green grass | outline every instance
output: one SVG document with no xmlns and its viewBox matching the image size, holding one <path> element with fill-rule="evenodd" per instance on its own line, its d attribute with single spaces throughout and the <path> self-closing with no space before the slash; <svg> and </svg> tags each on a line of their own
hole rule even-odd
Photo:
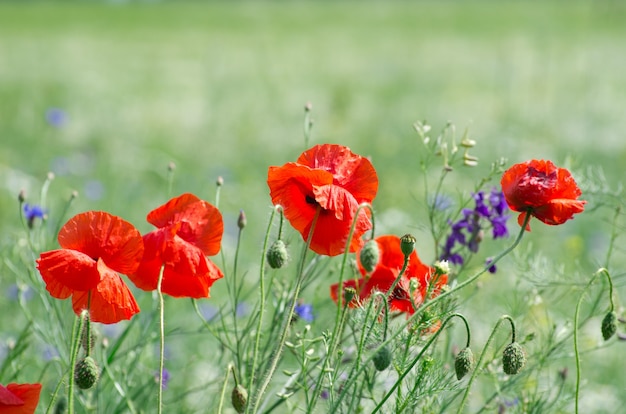
<svg viewBox="0 0 626 414">
<path fill-rule="evenodd" d="M 531 158 L 549 158 L 562 165 L 570 160 L 575 174 L 583 176 L 588 165 L 602 166 L 610 187 L 618 188 L 626 158 L 626 100 L 625 7 L 618 1 L 585 2 L 429 1 L 423 2 L 177 2 L 150 4 L 106 4 L 87 2 L 0 3 L 0 239 L 5 246 L 20 238 L 16 196 L 25 187 L 30 202 L 38 202 L 37 193 L 48 171 L 58 173 L 50 191 L 51 209 L 57 211 L 74 189 L 80 194 L 71 211 L 105 210 L 131 220 L 142 232 L 150 229 L 144 215 L 167 198 L 167 164 L 177 163 L 172 193 L 192 192 L 213 202 L 216 176 L 225 177 L 220 206 L 226 221 L 225 256 L 232 262 L 239 209 L 244 209 L 248 217 L 242 254 L 243 268 L 254 279 L 271 204 L 266 183 L 267 167 L 291 161 L 305 148 L 302 133 L 303 105 L 312 101 L 314 122 L 312 143 L 333 142 L 349 146 L 354 152 L 370 156 L 379 174 L 380 190 L 374 205 L 380 232 L 425 234 L 423 181 L 419 168 L 421 145 L 411 124 L 426 118 L 437 131 L 451 119 L 460 137 L 467 126 L 478 145 L 472 152 L 480 157 L 480 168 L 454 172 L 450 194 L 467 193 L 495 159 L 506 156 L 511 164 Z M 602 261 L 610 225 L 604 222 L 603 209 L 585 214 L 563 227 L 533 226 L 533 244 L 560 258 L 568 272 L 581 263 L 590 268 Z M 594 368 L 591 362 L 585 368 L 594 379 L 614 388 L 625 375 L 615 367 Z M 53 106 L 67 111 L 69 122 L 58 130 L 45 124 L 44 113 Z M 489 280 L 496 296 L 509 288 L 503 274 Z M 433 248 L 428 240 L 418 247 L 422 259 L 431 261 Z M 88 198 L 88 184 L 103 186 L 102 198 Z M 327 302 L 325 286 L 309 294 Z M 615 261 L 625 264 L 621 248 Z M 612 393 L 626 403 L 622 393 Z"/>
</svg>

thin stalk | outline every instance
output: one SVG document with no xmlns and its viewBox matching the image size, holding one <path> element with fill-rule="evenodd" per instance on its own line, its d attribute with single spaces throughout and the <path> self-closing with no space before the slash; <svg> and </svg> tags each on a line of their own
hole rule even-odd
<svg viewBox="0 0 626 414">
<path fill-rule="evenodd" d="M 286 341 L 291 319 L 292 319 L 296 303 L 304 277 L 304 271 L 306 258 L 313 236 L 318 219 L 322 208 L 318 206 L 314 217 L 312 223 L 307 240 L 304 246 L 296 283 L 292 299 L 287 313 L 284 319 L 277 346 L 271 358 L 263 380 L 255 395 L 255 399 L 252 408 L 252 412 L 255 413 L 278 365 L 282 351 Z"/>
<path fill-rule="evenodd" d="M 226 388 L 228 384 L 228 381 L 229 373 L 232 372 L 234 377 L 236 382 L 236 377 L 233 370 L 234 367 L 233 367 L 232 363 L 229 363 L 220 394 L 220 398 L 218 406 L 218 414 L 221 414 L 223 410 L 224 403 L 226 391 Z"/>
<path fill-rule="evenodd" d="M 573 334 L 574 340 L 574 347 L 576 367 L 576 376 L 575 399 L 575 413 L 578 414 L 579 410 L 579 396 L 580 390 L 581 368 L 580 356 L 578 340 L 578 329 L 580 309 L 584 295 L 599 274 L 604 274 L 607 278 L 609 285 L 610 313 L 614 311 L 613 292 L 613 286 L 611 278 L 606 268 L 601 268 L 595 272 L 583 291 L 576 305 L 574 323 L 574 330 Z"/>
<path fill-rule="evenodd" d="M 163 388 L 164 355 L 165 336 L 164 325 L 164 299 L 162 291 L 162 281 L 164 273 L 165 265 L 164 263 L 160 269 L 157 285 L 157 290 L 159 302 L 159 319 L 160 341 L 159 368 L 158 398 L 158 413 L 162 414 Z"/>
<path fill-rule="evenodd" d="M 81 334 L 83 326 L 84 320 L 82 315 L 75 319 L 72 331 L 72 338 L 73 342 L 72 347 L 70 361 L 69 383 L 68 386 L 68 414 L 74 414 L 74 387 L 75 379 L 74 381 L 76 362 L 80 346 L 81 338 Z"/>
</svg>

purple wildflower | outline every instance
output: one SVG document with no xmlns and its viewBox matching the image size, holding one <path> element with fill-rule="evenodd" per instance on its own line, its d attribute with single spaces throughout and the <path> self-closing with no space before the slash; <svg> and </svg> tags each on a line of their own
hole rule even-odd
<svg viewBox="0 0 626 414">
<path fill-rule="evenodd" d="M 485 266 L 488 266 L 488 271 L 493 274 L 496 273 L 497 269 L 496 265 L 491 263 L 493 262 L 493 257 L 488 257 L 485 262 Z"/>
<path fill-rule="evenodd" d="M 464 257 L 459 253 L 459 249 L 464 247 L 473 253 L 477 253 L 480 243 L 484 237 L 484 229 L 490 227 L 492 231 L 492 236 L 494 239 L 508 237 L 508 231 L 506 224 L 509 216 L 505 213 L 508 209 L 502 192 L 494 187 L 486 197 L 483 191 L 471 195 L 476 205 L 472 209 L 466 208 L 461 211 L 461 218 L 456 222 L 449 222 L 452 231 L 446 240 L 440 260 L 447 260 L 452 263 L 459 265 L 464 264 Z"/>
<path fill-rule="evenodd" d="M 45 117 L 48 124 L 54 127 L 58 128 L 62 127 L 66 124 L 67 120 L 67 115 L 65 111 L 59 108 L 49 108 L 46 112 Z"/>
<path fill-rule="evenodd" d="M 165 368 L 163 370 L 162 384 L 162 388 L 163 390 L 167 389 L 168 383 L 170 379 L 170 375 L 169 371 Z M 159 373 L 157 370 L 154 375 L 155 382 L 158 384 L 159 380 Z"/>
</svg>

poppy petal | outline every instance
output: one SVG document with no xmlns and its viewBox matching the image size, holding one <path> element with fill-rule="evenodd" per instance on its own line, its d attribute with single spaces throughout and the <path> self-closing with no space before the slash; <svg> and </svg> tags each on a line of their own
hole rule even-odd
<svg viewBox="0 0 626 414">
<path fill-rule="evenodd" d="M 176 232 L 179 237 L 201 249 L 205 255 L 211 256 L 217 254 L 221 247 L 221 241 L 223 233 L 223 221 L 222 216 L 218 209 L 209 203 L 189 193 L 185 193 L 168 201 L 168 202 L 149 213 L 147 217 L 147 221 L 159 228 L 165 227 L 176 223 L 180 223 L 180 229 Z"/>
<path fill-rule="evenodd" d="M 90 317 L 92 321 L 107 324 L 117 323 L 122 320 L 128 320 L 135 314 L 139 312 L 139 308 L 131 292 L 121 278 L 116 272 L 108 268 L 102 261 L 98 261 L 98 268 L 103 278 L 96 288 L 88 292 L 75 292 L 72 298 L 74 312 L 78 315 L 85 309 L 89 309 L 90 313 Z"/>
<path fill-rule="evenodd" d="M 70 219 L 61 229 L 58 236 L 58 240 L 61 247 L 79 251 L 96 260 L 100 258 L 112 269 L 123 274 L 127 274 L 134 271 L 139 264 L 143 251 L 141 235 L 133 225 L 122 219 L 105 212 L 97 211 L 88 211 L 77 215 Z"/>
<path fill-rule="evenodd" d="M 94 288 L 100 281 L 100 274 L 98 273 L 97 264 L 93 259 L 85 254 L 78 251 L 66 249 L 60 249 L 41 253 L 40 258 L 37 259 L 37 267 L 43 279 L 46 284 L 46 288 L 52 296 L 61 299 L 67 298 L 74 290 L 87 291 Z"/>
<path fill-rule="evenodd" d="M 533 210 L 533 215 L 544 223 L 551 225 L 557 225 L 562 224 L 566 221 L 573 218 L 573 215 L 584 211 L 584 207 L 585 201 L 580 201 L 568 199 L 554 199 L 541 206 Z"/>
<path fill-rule="evenodd" d="M 42 385 L 38 383 L 32 384 L 19 384 L 11 383 L 6 386 L 6 390 L 23 402 L 18 405 L 10 404 L 6 407 L 3 406 L 5 402 L 1 397 L 0 399 L 0 413 L 5 414 L 31 414 L 35 413 L 37 406 L 39 402 Z M 1 384 L 0 389 L 4 388 Z"/>
</svg>

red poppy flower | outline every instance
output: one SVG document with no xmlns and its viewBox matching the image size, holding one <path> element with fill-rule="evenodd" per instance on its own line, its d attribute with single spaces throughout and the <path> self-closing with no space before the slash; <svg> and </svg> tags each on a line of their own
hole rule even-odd
<svg viewBox="0 0 626 414">
<path fill-rule="evenodd" d="M 344 252 L 349 233 L 359 205 L 363 203 L 371 203 L 377 193 L 378 185 L 377 174 L 369 160 L 353 153 L 345 146 L 325 144 L 316 146 L 301 154 L 295 163 L 291 162 L 279 167 L 270 167 L 268 173 L 268 183 L 273 204 L 282 206 L 286 218 L 297 231 L 307 240 L 318 207 L 320 211 L 311 241 L 310 248 L 317 253 L 332 256 L 338 255 Z M 371 228 L 368 209 L 363 209 L 359 213 L 350 246 L 351 253 L 357 250 L 364 244 L 360 237 Z"/>
<path fill-rule="evenodd" d="M 358 293 L 348 305 L 352 307 L 358 306 L 375 291 L 387 292 L 400 272 L 404 262 L 404 255 L 401 250 L 399 237 L 392 235 L 387 235 L 376 238 L 380 253 L 379 262 L 369 276 L 359 261 L 358 263 L 359 271 L 363 275 L 360 279 L 345 281 L 343 289 L 351 287 Z M 438 295 L 442 286 L 447 283 L 447 275 L 438 276 L 436 281 L 433 280 L 435 269 L 422 263 L 414 250 L 409 257 L 409 262 L 406 270 L 389 298 L 390 304 L 390 310 L 413 314 L 416 308 L 422 304 L 429 293 L 431 298 Z M 331 288 L 331 297 L 337 303 L 338 284 L 333 284 Z M 417 286 L 413 292 L 411 286 L 412 281 Z"/>
<path fill-rule="evenodd" d="M 134 226 L 118 217 L 105 212 L 90 211 L 73 216 L 60 230 L 58 240 L 62 249 L 42 253 L 37 261 L 37 266 L 49 292 L 54 298 L 65 299 L 71 296 L 74 312 L 78 315 L 85 309 L 89 309 L 91 320 L 108 324 L 131 318 L 139 309 L 132 294 L 117 273 L 129 274 L 134 271 L 139 264 L 143 253 L 143 245 L 141 236 Z"/>
<path fill-rule="evenodd" d="M 526 218 L 526 214 L 530 214 L 545 223 L 551 225 L 559 225 L 572 218 L 574 214 L 581 213 L 584 209 L 585 200 L 577 200 L 582 193 L 568 170 L 563 168 L 558 168 L 550 160 L 531 160 L 524 163 L 516 164 L 503 173 L 501 183 L 506 202 L 511 209 L 521 213 L 518 217 L 518 221 L 521 226 Z M 528 225 L 526 230 L 531 230 Z"/>
<path fill-rule="evenodd" d="M 162 292 L 175 297 L 189 297 L 194 298 L 209 297 L 209 287 L 217 280 L 223 277 L 221 270 L 206 257 L 217 254 L 220 249 L 223 230 L 223 223 L 221 214 L 217 208 L 193 195 L 188 193 L 172 199 L 148 214 L 147 221 L 158 228 L 143 236 L 145 251 L 140 265 L 134 273 L 128 276 L 142 290 L 156 290 L 161 267 L 165 265 L 161 287 Z"/>
<path fill-rule="evenodd" d="M 35 411 L 39 401 L 42 385 L 38 383 L 32 384 L 20 384 L 10 383 L 6 387 L 0 384 L 0 414 L 33 414 Z"/>
</svg>

